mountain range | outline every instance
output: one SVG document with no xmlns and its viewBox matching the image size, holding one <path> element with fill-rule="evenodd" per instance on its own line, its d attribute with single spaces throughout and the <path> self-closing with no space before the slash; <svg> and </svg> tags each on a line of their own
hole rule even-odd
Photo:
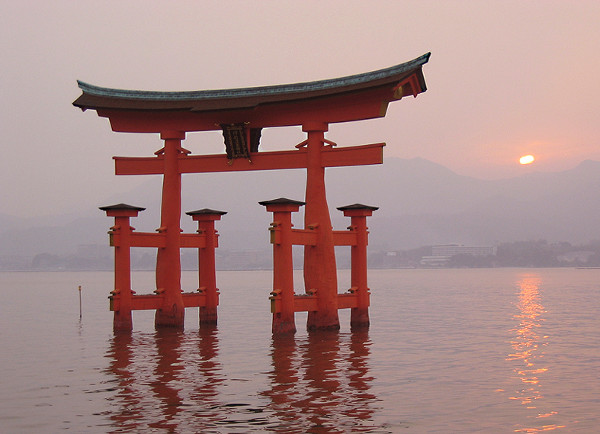
<svg viewBox="0 0 600 434">
<path fill-rule="evenodd" d="M 441 244 L 490 245 L 501 242 L 544 239 L 550 242 L 559 241 L 582 243 L 600 239 L 600 162 L 586 160 L 571 170 L 549 173 L 534 172 L 518 177 L 499 180 L 484 180 L 459 175 L 440 165 L 421 158 L 408 159 L 388 158 L 383 165 L 345 168 L 329 168 L 326 172 L 327 196 L 335 229 L 345 229 L 349 222 L 335 207 L 356 203 L 362 203 L 380 207 L 368 221 L 370 232 L 370 248 L 382 250 L 404 250 L 421 246 Z M 304 200 L 305 172 L 301 170 L 283 171 L 246 172 L 184 175 L 182 193 L 183 211 L 211 208 L 229 212 L 216 224 L 220 235 L 220 248 L 230 250 L 269 249 L 267 229 L 272 217 L 257 202 L 282 197 Z M 96 208 L 76 214 L 22 219 L 0 214 L 0 256 L 33 256 L 40 253 L 63 254 L 75 253 L 81 245 L 108 245 L 106 231 L 114 223 Z M 124 194 L 98 199 L 99 206 L 123 202 L 148 208 L 131 223 L 140 231 L 152 231 L 159 226 L 161 177 L 150 176 L 146 182 Z M 182 228 L 188 233 L 196 228 L 188 216 L 182 215 Z M 293 218 L 296 227 L 303 227 L 301 212 Z"/>
</svg>

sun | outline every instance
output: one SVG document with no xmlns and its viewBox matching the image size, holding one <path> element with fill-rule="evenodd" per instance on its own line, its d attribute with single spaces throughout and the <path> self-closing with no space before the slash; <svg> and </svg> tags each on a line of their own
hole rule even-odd
<svg viewBox="0 0 600 434">
<path fill-rule="evenodd" d="M 520 156 L 519 163 L 522 165 L 527 165 L 532 163 L 535 161 L 535 157 L 532 155 L 526 155 L 521 157 Z"/>
</svg>

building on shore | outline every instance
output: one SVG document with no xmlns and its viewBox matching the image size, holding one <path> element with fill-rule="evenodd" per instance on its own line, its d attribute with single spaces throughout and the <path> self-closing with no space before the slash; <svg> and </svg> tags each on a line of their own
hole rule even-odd
<svg viewBox="0 0 600 434">
<path fill-rule="evenodd" d="M 422 257 L 420 264 L 427 267 L 439 267 L 447 265 L 452 257 L 458 255 L 481 256 L 495 256 L 497 252 L 497 246 L 469 246 L 454 244 L 444 245 L 432 246 L 431 255 Z"/>
</svg>

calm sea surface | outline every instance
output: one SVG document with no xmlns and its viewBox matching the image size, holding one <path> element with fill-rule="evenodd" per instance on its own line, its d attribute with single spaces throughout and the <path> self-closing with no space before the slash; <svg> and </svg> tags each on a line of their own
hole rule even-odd
<svg viewBox="0 0 600 434">
<path fill-rule="evenodd" d="M 0 313 L 0 433 L 73 431 L 78 432 L 164 432 L 243 433 L 247 432 L 324 433 L 352 432 L 485 433 L 557 431 L 591 433 L 600 431 L 600 269 L 482 269 L 473 270 L 372 270 L 369 278 L 372 291 L 371 326 L 369 332 L 349 333 L 349 311 L 341 311 L 342 330 L 338 333 L 306 333 L 306 314 L 297 314 L 298 333 L 293 338 L 272 339 L 268 298 L 271 285 L 271 272 L 220 272 L 217 276 L 222 295 L 217 330 L 198 330 L 196 309 L 187 309 L 185 332 L 153 330 L 153 312 L 134 312 L 134 333 L 114 337 L 107 296 L 112 286 L 113 273 L 0 273 L 1 302 Z M 142 272 L 133 274 L 133 284 L 138 293 L 152 292 L 153 273 Z M 185 272 L 182 280 L 186 291 L 196 288 L 195 272 Z M 77 285 L 82 285 L 83 315 L 80 321 Z M 340 272 L 340 288 L 348 287 L 349 272 Z"/>
</svg>

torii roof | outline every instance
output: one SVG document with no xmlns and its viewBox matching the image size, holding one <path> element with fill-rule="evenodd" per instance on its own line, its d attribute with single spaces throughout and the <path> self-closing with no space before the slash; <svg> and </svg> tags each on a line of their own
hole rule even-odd
<svg viewBox="0 0 600 434">
<path fill-rule="evenodd" d="M 253 127 L 300 125 L 307 121 L 332 122 L 352 121 L 384 116 L 388 103 L 408 95 L 416 95 L 427 90 L 421 66 L 429 61 L 430 52 L 408 62 L 376 71 L 339 78 L 294 84 L 231 89 L 169 92 L 114 89 L 96 86 L 77 81 L 83 94 L 72 103 L 83 110 L 89 109 L 96 110 L 100 116 L 109 117 L 114 131 L 159 132 L 163 130 L 194 131 L 220 129 L 219 124 L 230 123 L 248 123 Z"/>
</svg>

